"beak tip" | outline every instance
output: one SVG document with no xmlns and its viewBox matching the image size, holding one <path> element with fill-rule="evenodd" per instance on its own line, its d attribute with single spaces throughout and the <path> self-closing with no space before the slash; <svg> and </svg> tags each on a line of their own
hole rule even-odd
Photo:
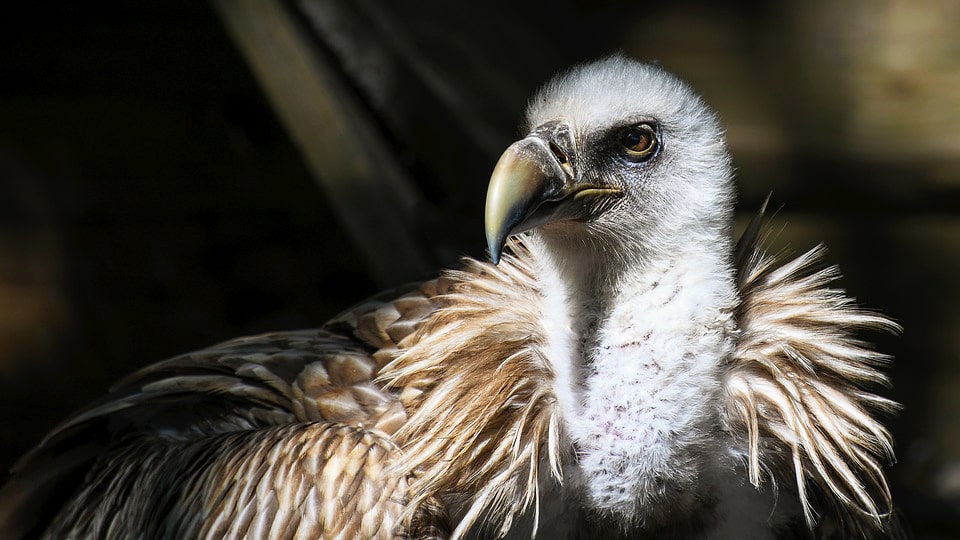
<svg viewBox="0 0 960 540">
<path fill-rule="evenodd" d="M 505 243 L 505 239 L 492 238 L 488 238 L 488 249 L 490 258 L 494 265 L 498 265 L 501 259 L 503 248 Z"/>
</svg>

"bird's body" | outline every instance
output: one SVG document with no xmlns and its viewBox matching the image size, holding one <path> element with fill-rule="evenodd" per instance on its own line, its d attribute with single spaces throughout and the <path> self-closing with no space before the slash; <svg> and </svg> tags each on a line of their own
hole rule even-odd
<svg viewBox="0 0 960 540">
<path fill-rule="evenodd" d="M 821 512 L 847 534 L 888 535 L 890 498 L 879 460 L 890 452 L 890 437 L 873 415 L 894 405 L 863 387 L 885 381 L 877 367 L 886 359 L 852 337 L 853 328 L 896 328 L 887 319 L 857 310 L 841 292 L 827 288 L 834 271 L 810 271 L 819 249 L 779 266 L 760 249 L 754 226 L 736 248 L 731 236 L 733 188 L 729 160 L 716 118 L 687 87 L 660 69 L 615 57 L 561 75 L 532 100 L 527 116 L 530 135 L 507 150 L 494 173 L 487 202 L 487 232 L 494 263 L 467 259 L 459 269 L 357 305 L 317 330 L 244 338 L 152 366 L 120 383 L 108 398 L 65 423 L 23 461 L 0 495 L 0 524 L 14 535 L 190 537 L 445 537 L 451 535 L 531 537 L 780 538 L 808 530 Z"/>
</svg>

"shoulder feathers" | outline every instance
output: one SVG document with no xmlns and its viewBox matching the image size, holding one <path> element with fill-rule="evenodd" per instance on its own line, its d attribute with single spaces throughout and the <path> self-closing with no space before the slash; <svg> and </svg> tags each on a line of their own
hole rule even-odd
<svg viewBox="0 0 960 540">
<path fill-rule="evenodd" d="M 548 363 L 531 347 L 544 337 L 537 284 L 522 243 L 517 242 L 500 266 L 467 259 L 461 269 L 393 296 L 376 298 L 344 313 L 319 331 L 292 332 L 240 339 L 152 366 L 114 387 L 110 397 L 63 424 L 18 466 L 0 498 L 0 525 L 14 537 L 40 532 L 49 520 L 48 536 L 255 536 L 388 537 L 397 532 L 420 537 L 442 537 L 449 533 L 444 501 L 458 499 L 468 508 L 455 532 L 462 534 L 483 521 L 493 534 L 505 535 L 516 517 L 538 506 L 539 477 L 546 472 L 561 480 L 562 432 Z M 886 527 L 892 504 L 880 460 L 892 459 L 890 434 L 872 415 L 894 410 L 896 405 L 870 391 L 887 380 L 878 368 L 888 361 L 851 335 L 858 328 L 898 330 L 889 319 L 857 309 L 843 293 L 827 286 L 837 275 L 836 269 L 810 270 L 824 252 L 819 247 L 781 266 L 757 245 L 755 232 L 741 242 L 739 342 L 725 379 L 721 416 L 731 437 L 740 443 L 750 481 L 796 491 L 811 525 L 818 511 L 835 511 L 848 530 L 872 535 Z"/>
</svg>

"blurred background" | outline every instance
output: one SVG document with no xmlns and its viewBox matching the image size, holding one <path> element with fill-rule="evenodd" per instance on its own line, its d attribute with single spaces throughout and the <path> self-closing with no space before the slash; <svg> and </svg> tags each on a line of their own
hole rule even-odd
<svg viewBox="0 0 960 540">
<path fill-rule="evenodd" d="M 776 246 L 798 253 L 822 241 L 845 275 L 841 283 L 865 306 L 883 311 L 906 326 L 903 336 L 863 336 L 896 357 L 889 396 L 904 404 L 903 413 L 890 420 L 900 461 L 890 469 L 897 499 L 918 538 L 960 538 L 960 252 L 960 4 L 950 0 L 819 0 L 725 3 L 702 0 L 651 3 L 563 1 L 502 2 L 275 0 L 147 0 L 96 6 L 79 2 L 55 9 L 21 5 L 0 21 L 0 471 L 7 468 L 67 414 L 104 392 L 113 381 L 140 366 L 241 334 L 316 326 L 346 306 L 384 287 L 425 276 L 465 254 L 483 256 L 482 210 L 486 181 L 499 154 L 518 134 L 516 127 L 530 93 L 556 70 L 615 51 L 660 64 L 691 82 L 723 117 L 738 174 L 740 222 L 745 222 L 772 189 Z"/>
</svg>

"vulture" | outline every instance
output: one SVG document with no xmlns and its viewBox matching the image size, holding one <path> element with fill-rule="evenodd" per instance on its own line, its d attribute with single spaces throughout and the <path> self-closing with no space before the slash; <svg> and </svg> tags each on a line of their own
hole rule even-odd
<svg viewBox="0 0 960 540">
<path fill-rule="evenodd" d="M 717 116 L 688 85 L 661 68 L 617 55 L 569 69 L 542 87 L 529 102 L 522 139 L 507 148 L 492 172 L 484 207 L 489 260 L 466 259 L 432 279 L 398 288 L 357 304 L 316 329 L 244 337 L 151 365 L 116 383 L 108 395 L 62 423 L 16 465 L 0 495 L 0 527 L 5 538 L 812 538 L 885 538 L 901 534 L 884 469 L 893 460 L 892 437 L 880 420 L 898 407 L 881 392 L 889 359 L 856 335 L 864 329 L 898 331 L 897 323 L 860 307 L 833 284 L 839 272 L 821 262 L 824 249 L 819 246 L 795 258 L 766 252 L 762 209 L 737 242 L 733 238 L 734 185 L 731 161 Z"/>
</svg>

